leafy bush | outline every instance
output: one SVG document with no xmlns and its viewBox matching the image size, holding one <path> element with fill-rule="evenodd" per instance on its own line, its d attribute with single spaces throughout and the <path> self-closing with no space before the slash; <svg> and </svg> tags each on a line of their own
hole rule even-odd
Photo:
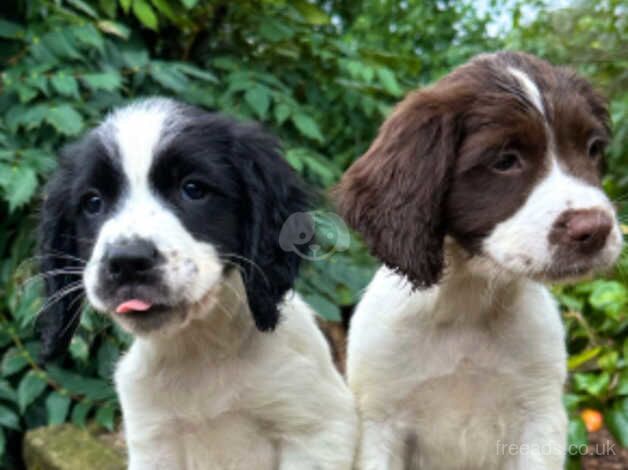
<svg viewBox="0 0 628 470">
<path fill-rule="evenodd" d="M 55 152 L 61 145 L 97 123 L 113 107 L 139 96 L 162 94 L 244 118 L 260 120 L 283 139 L 287 161 L 314 187 L 325 190 L 335 183 L 349 163 L 365 150 L 391 105 L 407 91 L 432 80 L 478 52 L 496 49 L 507 43 L 566 63 L 574 54 L 543 49 L 551 20 L 541 15 L 537 23 L 521 26 L 521 36 L 497 38 L 486 35 L 487 21 L 467 5 L 449 0 L 406 1 L 368 0 L 361 2 L 288 0 L 91 0 L 7 0 L 0 5 L 0 451 L 0 466 L 19 466 L 19 444 L 23 430 L 44 424 L 92 419 L 112 430 L 119 410 L 110 381 L 111 368 L 130 338 L 101 317 L 86 310 L 68 356 L 44 370 L 37 362 L 38 344 L 31 325 L 41 307 L 41 276 L 36 275 L 37 258 L 32 257 L 40 185 L 55 165 Z M 581 365 L 587 369 L 572 388 L 577 397 L 569 401 L 577 407 L 585 403 L 621 410 L 625 375 L 626 347 L 620 345 L 626 329 L 625 279 L 619 278 L 557 290 L 566 308 L 572 361 L 596 347 L 602 348 Z M 338 320 L 341 310 L 354 304 L 376 265 L 354 238 L 348 249 L 304 266 L 298 288 L 323 316 Z M 622 87 L 613 92 L 615 122 L 620 124 L 611 162 L 613 177 L 607 185 L 617 195 L 628 188 L 625 174 L 628 103 Z M 621 68 L 591 68 L 586 61 L 583 71 L 604 84 L 621 75 Z M 338 227 L 320 224 L 322 250 L 331 250 L 333 243 L 324 241 Z M 599 30 L 600 24 L 582 26 L 584 32 Z M 619 428 L 627 413 L 616 412 Z M 595 380 L 605 381 L 609 383 L 595 386 Z"/>
</svg>

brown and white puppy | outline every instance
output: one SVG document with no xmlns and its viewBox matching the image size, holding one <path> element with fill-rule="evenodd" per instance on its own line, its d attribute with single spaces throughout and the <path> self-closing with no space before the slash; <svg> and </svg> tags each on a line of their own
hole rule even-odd
<svg viewBox="0 0 628 470">
<path fill-rule="evenodd" d="M 351 321 L 348 351 L 348 380 L 356 397 L 363 424 L 358 469 L 491 469 L 550 470 L 563 468 L 566 440 L 566 418 L 561 399 L 567 369 L 564 333 L 556 304 L 542 282 L 576 278 L 611 265 L 621 252 L 622 239 L 614 208 L 599 186 L 604 149 L 611 137 L 605 101 L 577 74 L 522 53 L 502 52 L 478 56 L 432 86 L 408 95 L 386 120 L 372 146 L 346 173 L 337 191 L 340 212 L 384 264 L 366 291 Z"/>
</svg>

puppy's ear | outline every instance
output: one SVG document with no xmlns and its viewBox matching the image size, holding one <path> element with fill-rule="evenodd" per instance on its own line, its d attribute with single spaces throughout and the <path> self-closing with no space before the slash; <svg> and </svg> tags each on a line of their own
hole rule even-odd
<svg viewBox="0 0 628 470">
<path fill-rule="evenodd" d="M 66 351 L 79 322 L 82 303 L 79 298 L 83 295 L 82 278 L 77 272 L 82 268 L 80 263 L 73 217 L 68 214 L 71 198 L 69 169 L 62 164 L 44 190 L 44 199 L 39 228 L 39 242 L 40 268 L 45 284 L 45 301 L 43 309 L 36 321 L 36 328 L 41 337 L 42 345 L 41 356 L 44 361 L 59 355 Z"/>
<path fill-rule="evenodd" d="M 378 136 L 366 153 L 350 167 L 335 190 L 335 196 L 339 211 L 351 226 L 362 235 L 370 250 L 389 267 L 406 276 L 417 287 L 429 287 L 439 280 L 443 267 L 443 247 L 445 232 L 445 222 L 442 211 L 443 202 L 448 189 L 450 176 L 454 163 L 459 139 L 453 101 L 436 87 L 411 94 L 402 101 L 380 128 Z"/>
<path fill-rule="evenodd" d="M 278 142 L 255 125 L 239 125 L 235 130 L 233 136 L 233 147 L 246 196 L 247 218 L 242 249 L 244 257 L 249 259 L 239 262 L 244 272 L 244 281 L 249 303 L 257 328 L 263 331 L 274 329 L 279 319 L 278 304 L 286 292 L 291 288 L 298 273 L 300 258 L 293 250 L 283 248 L 280 243 L 281 238 L 291 237 L 297 241 L 299 227 L 288 228 L 296 233 L 292 235 L 286 233 L 285 223 L 292 214 L 305 212 L 308 208 L 308 198 L 297 176 L 281 156 Z"/>
</svg>

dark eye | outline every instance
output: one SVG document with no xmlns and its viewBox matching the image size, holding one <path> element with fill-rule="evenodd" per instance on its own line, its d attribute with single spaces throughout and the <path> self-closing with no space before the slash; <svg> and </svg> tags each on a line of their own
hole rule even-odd
<svg viewBox="0 0 628 470">
<path fill-rule="evenodd" d="M 588 156 L 592 159 L 597 159 L 602 156 L 605 149 L 605 143 L 601 138 L 594 137 L 589 140 L 588 147 Z"/>
<path fill-rule="evenodd" d="M 203 183 L 199 181 L 195 180 L 187 180 L 182 184 L 181 189 L 182 193 L 184 197 L 190 200 L 200 200 L 206 197 L 208 193 L 208 187 Z"/>
<path fill-rule="evenodd" d="M 507 173 L 516 171 L 522 169 L 522 161 L 520 156 L 518 152 L 514 151 L 504 151 L 499 154 L 498 158 L 494 161 L 491 167 L 493 170 L 502 173 Z"/>
<path fill-rule="evenodd" d="M 103 201 L 101 197 L 98 193 L 92 192 L 85 195 L 82 199 L 81 203 L 81 207 L 84 212 L 89 215 L 97 215 L 102 211 L 103 207 Z"/>
</svg>

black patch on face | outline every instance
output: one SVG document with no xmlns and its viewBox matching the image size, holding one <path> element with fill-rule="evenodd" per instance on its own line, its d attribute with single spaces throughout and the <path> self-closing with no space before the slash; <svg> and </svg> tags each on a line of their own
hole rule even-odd
<svg viewBox="0 0 628 470">
<path fill-rule="evenodd" d="M 284 250 L 279 246 L 280 230 L 290 215 L 308 210 L 307 197 L 297 177 L 280 155 L 278 142 L 256 125 L 245 124 L 178 103 L 170 103 L 173 112 L 153 160 L 148 180 L 156 197 L 173 212 L 196 239 L 210 243 L 217 248 L 227 267 L 233 266 L 242 271 L 249 304 L 257 327 L 261 330 L 273 330 L 279 319 L 278 305 L 296 277 L 300 259 L 294 252 Z M 47 186 L 40 228 L 40 252 L 44 255 L 41 270 L 46 271 L 82 267 L 91 255 L 95 240 L 105 221 L 113 215 L 124 199 L 128 184 L 116 155 L 115 142 L 102 143 L 100 134 L 92 132 L 62 151 L 59 168 Z M 37 325 L 42 337 L 44 359 L 65 351 L 78 324 L 81 306 L 78 297 L 84 293 L 80 289 L 47 307 L 40 316 Z M 149 298 L 159 306 L 167 294 L 166 289 L 156 282 L 118 286 L 103 296 L 112 298 L 123 293 L 128 297 Z M 63 275 L 45 279 L 48 299 L 81 277 Z M 156 309 L 154 314 L 145 315 L 147 328 L 160 327 L 165 315 Z"/>
<path fill-rule="evenodd" d="M 97 133 L 88 133 L 85 137 L 61 150 L 59 158 L 59 167 L 46 186 L 39 229 L 39 253 L 41 257 L 40 269 L 45 275 L 46 306 L 37 319 L 37 328 L 42 334 L 42 358 L 53 357 L 66 349 L 79 322 L 82 305 L 80 297 L 84 295 L 80 273 L 90 256 L 98 231 L 115 205 L 124 189 L 124 180 L 115 160 L 111 158 Z M 95 192 L 100 194 L 104 202 L 102 215 L 88 216 L 83 209 L 84 197 Z"/>
<path fill-rule="evenodd" d="M 242 199 L 243 189 L 236 170 L 230 161 L 231 149 L 231 139 L 227 124 L 218 120 L 212 115 L 206 114 L 199 116 L 180 130 L 156 156 L 149 175 L 150 184 L 158 197 L 178 218 L 195 239 L 213 244 L 225 259 L 230 260 L 229 255 L 242 255 L 242 240 L 240 236 L 243 219 L 246 219 L 246 208 Z M 185 191 L 187 185 L 195 185 L 205 194 L 197 199 L 190 198 Z"/>
</svg>

